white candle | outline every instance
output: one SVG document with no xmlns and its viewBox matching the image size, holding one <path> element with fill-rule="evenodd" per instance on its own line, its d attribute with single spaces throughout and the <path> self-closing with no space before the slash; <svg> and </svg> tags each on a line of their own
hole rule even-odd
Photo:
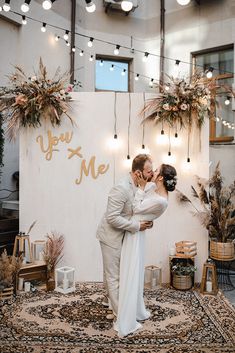
<svg viewBox="0 0 235 353">
<path fill-rule="evenodd" d="M 31 283 L 29 282 L 25 282 L 24 285 L 24 291 L 26 292 L 30 292 Z"/>
<path fill-rule="evenodd" d="M 157 283 L 157 279 L 156 278 L 152 278 L 152 287 L 155 287 Z"/>
<path fill-rule="evenodd" d="M 43 253 L 41 250 L 39 253 L 39 261 L 43 261 L 44 259 Z"/>
<path fill-rule="evenodd" d="M 212 282 L 211 281 L 207 281 L 206 284 L 206 291 L 208 292 L 212 292 Z"/>
<path fill-rule="evenodd" d="M 170 250 L 170 255 L 173 256 L 175 255 L 175 247 L 171 247 Z"/>
<path fill-rule="evenodd" d="M 23 258 L 22 264 L 27 264 L 27 259 L 28 258 L 24 257 Z"/>
<path fill-rule="evenodd" d="M 69 282 L 67 278 L 64 278 L 63 281 L 63 290 L 66 290 L 68 287 Z"/>
<path fill-rule="evenodd" d="M 19 278 L 18 281 L 18 290 L 22 291 L 23 290 L 24 278 Z"/>
</svg>

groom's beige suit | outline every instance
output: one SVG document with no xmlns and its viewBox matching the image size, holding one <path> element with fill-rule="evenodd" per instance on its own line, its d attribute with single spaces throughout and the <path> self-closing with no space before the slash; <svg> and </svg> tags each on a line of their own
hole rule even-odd
<svg viewBox="0 0 235 353">
<path fill-rule="evenodd" d="M 112 188 L 109 194 L 107 208 L 105 213 L 98 227 L 97 236 L 100 242 L 103 260 L 104 277 L 104 281 L 114 314 L 117 314 L 118 306 L 119 275 L 121 250 L 123 238 L 125 231 L 133 233 L 137 232 L 140 228 L 140 223 L 132 218 L 133 212 L 132 206 L 136 188 L 130 174 L 121 180 L 117 185 Z"/>
</svg>

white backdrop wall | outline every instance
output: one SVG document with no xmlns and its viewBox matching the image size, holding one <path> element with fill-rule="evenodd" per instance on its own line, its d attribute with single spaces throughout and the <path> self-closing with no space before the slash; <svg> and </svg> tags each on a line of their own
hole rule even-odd
<svg viewBox="0 0 235 353">
<path fill-rule="evenodd" d="M 64 118 L 62 125 L 58 128 L 53 129 L 50 125 L 45 125 L 38 129 L 29 129 L 20 133 L 20 231 L 26 231 L 31 223 L 38 220 L 32 231 L 31 240 L 41 239 L 48 233 L 54 230 L 65 234 L 65 248 L 62 264 L 76 267 L 76 280 L 85 281 L 102 280 L 102 264 L 99 244 L 95 236 L 97 226 L 106 208 L 108 192 L 115 182 L 129 171 L 129 167 L 125 164 L 127 153 L 129 106 L 129 94 L 117 94 L 117 129 L 118 139 L 123 142 L 115 153 L 108 144 L 114 133 L 114 93 L 74 93 L 71 113 L 77 123 L 77 127 L 72 127 L 68 119 Z M 198 245 L 198 254 L 196 260 L 198 268 L 195 280 L 200 281 L 202 265 L 207 257 L 207 232 L 200 225 L 197 219 L 190 214 L 190 207 L 179 205 L 175 193 L 170 193 L 169 198 L 169 207 L 163 216 L 155 221 L 154 228 L 147 233 L 146 264 L 152 264 L 161 265 L 163 269 L 163 281 L 167 282 L 169 278 L 168 256 L 170 247 L 177 241 L 184 240 L 196 240 Z M 192 162 L 189 170 L 185 166 L 187 154 L 187 133 L 179 132 L 181 143 L 178 147 L 172 147 L 172 154 L 176 159 L 174 164 L 178 172 L 178 188 L 190 195 L 190 187 L 195 173 L 203 177 L 208 177 L 208 123 L 203 127 L 201 140 L 202 146 L 199 152 L 198 135 L 192 136 L 190 148 Z M 137 153 L 142 143 L 142 128 L 138 114 L 143 105 L 143 94 L 131 94 L 130 154 L 132 159 Z M 168 149 L 168 145 L 162 145 L 156 142 L 156 138 L 160 136 L 160 129 L 149 123 L 145 128 L 145 144 L 149 149 L 154 161 L 154 168 L 165 161 Z M 55 136 L 59 137 L 61 133 L 69 132 L 70 142 L 59 142 L 55 147 L 50 160 L 45 159 L 47 152 L 43 153 L 37 138 L 43 140 L 42 148 L 46 151 L 48 147 L 48 130 Z M 103 170 L 108 170 L 94 179 L 90 171 L 87 176 L 83 173 L 82 182 L 78 185 L 75 181 L 80 175 L 82 161 L 86 160 L 86 167 L 93 156 L 95 159 L 95 174 L 100 164 L 104 164 Z M 72 150 L 77 150 L 77 154 L 71 155 Z"/>
</svg>

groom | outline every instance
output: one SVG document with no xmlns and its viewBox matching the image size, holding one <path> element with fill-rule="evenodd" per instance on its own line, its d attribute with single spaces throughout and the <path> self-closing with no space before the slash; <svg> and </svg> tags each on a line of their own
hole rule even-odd
<svg viewBox="0 0 235 353">
<path fill-rule="evenodd" d="M 140 171 L 146 180 L 150 180 L 153 176 L 152 161 L 149 155 L 145 154 L 139 154 L 133 159 L 132 166 L 132 171 L 115 186 L 111 190 L 108 197 L 107 209 L 98 227 L 97 236 L 100 242 L 103 261 L 104 279 L 104 283 L 106 290 L 114 315 L 117 316 L 118 306 L 119 278 L 120 262 L 121 251 L 122 243 L 125 231 L 135 233 L 152 227 L 153 223 L 148 221 L 137 221 L 132 218 L 133 212 L 132 205 L 137 185 L 137 177 Z M 107 315 L 107 318 L 112 318 L 112 315 Z"/>
</svg>

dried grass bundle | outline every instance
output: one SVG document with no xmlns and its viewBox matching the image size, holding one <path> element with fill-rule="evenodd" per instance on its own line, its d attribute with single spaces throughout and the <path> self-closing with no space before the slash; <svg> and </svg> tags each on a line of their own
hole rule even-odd
<svg viewBox="0 0 235 353">
<path fill-rule="evenodd" d="M 3 250 L 5 251 L 1 254 L 0 261 L 0 291 L 6 288 L 13 286 L 16 274 L 20 267 L 22 263 L 22 256 L 18 257 L 12 256 L 8 256 L 6 250 Z"/>
<path fill-rule="evenodd" d="M 44 259 L 47 265 L 48 272 L 53 276 L 54 271 L 56 266 L 62 258 L 63 257 L 64 241 L 64 237 L 63 235 L 56 232 L 51 232 L 51 234 L 47 234 L 47 240 L 45 248 L 43 252 Z"/>
<path fill-rule="evenodd" d="M 53 126 L 61 124 L 61 118 L 64 113 L 73 124 L 73 121 L 67 112 L 69 108 L 68 102 L 70 97 L 65 88 L 69 79 L 68 73 L 60 75 L 60 69 L 57 69 L 55 74 L 52 80 L 47 77 L 47 72 L 46 68 L 43 64 L 41 57 L 40 59 L 38 72 L 33 76 L 29 78 L 19 66 L 15 66 L 15 73 L 9 76 L 10 83 L 10 87 L 0 87 L 0 112 L 2 112 L 4 119 L 7 123 L 7 129 L 6 133 L 10 140 L 14 138 L 21 127 L 36 127 L 40 126 L 43 119 L 50 121 Z"/>
<path fill-rule="evenodd" d="M 212 176 L 207 183 L 201 178 L 197 177 L 197 184 L 198 192 L 192 185 L 192 195 L 199 200 L 203 209 L 201 210 L 197 209 L 192 201 L 184 194 L 178 191 L 179 195 L 178 200 L 181 202 L 187 202 L 191 204 L 197 212 L 192 213 L 199 218 L 202 225 L 208 229 L 210 237 L 215 239 L 220 242 L 225 242 L 235 239 L 235 182 L 227 187 L 223 187 L 223 179 L 220 170 L 219 163 L 218 163 Z M 206 185 L 209 185 L 208 191 Z"/>
</svg>

